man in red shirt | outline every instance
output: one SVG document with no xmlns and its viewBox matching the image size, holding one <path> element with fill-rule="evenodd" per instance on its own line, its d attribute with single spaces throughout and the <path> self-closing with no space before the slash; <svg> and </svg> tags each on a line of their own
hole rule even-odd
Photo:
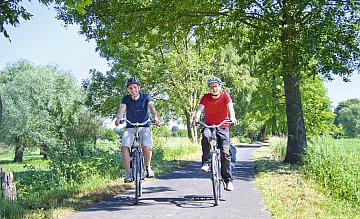
<svg viewBox="0 0 360 219">
<path fill-rule="evenodd" d="M 205 94 L 201 99 L 196 110 L 192 124 L 194 127 L 199 121 L 200 115 L 205 108 L 204 120 L 206 125 L 220 124 L 226 119 L 230 118 L 231 122 L 236 125 L 237 121 L 235 117 L 235 113 L 232 100 L 230 96 L 226 91 L 222 91 L 222 81 L 217 77 L 211 77 L 207 82 L 209 89 L 210 93 Z M 231 191 L 235 189 L 232 182 L 231 165 L 230 146 L 230 140 L 229 131 L 230 123 L 226 122 L 217 129 L 217 133 L 218 145 L 221 151 L 221 174 L 224 181 L 226 185 L 225 188 L 226 190 Z M 201 142 L 203 155 L 202 156 L 202 165 L 201 169 L 204 173 L 209 171 L 210 153 L 209 135 L 206 133 L 209 133 L 208 128 L 204 128 L 202 131 L 202 138 Z"/>
</svg>

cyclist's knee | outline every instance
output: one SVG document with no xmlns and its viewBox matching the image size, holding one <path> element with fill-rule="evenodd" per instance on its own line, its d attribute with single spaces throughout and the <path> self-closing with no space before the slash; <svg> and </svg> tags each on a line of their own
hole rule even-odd
<svg viewBox="0 0 360 219">
<path fill-rule="evenodd" d="M 205 128 L 202 130 L 203 138 L 205 138 L 207 139 L 211 137 L 211 132 L 209 128 Z"/>
<path fill-rule="evenodd" d="M 123 153 L 126 152 L 130 152 L 130 147 L 128 146 L 121 146 L 121 150 Z"/>
<path fill-rule="evenodd" d="M 150 146 L 142 146 L 144 152 L 145 151 L 152 151 L 152 147 Z"/>
</svg>

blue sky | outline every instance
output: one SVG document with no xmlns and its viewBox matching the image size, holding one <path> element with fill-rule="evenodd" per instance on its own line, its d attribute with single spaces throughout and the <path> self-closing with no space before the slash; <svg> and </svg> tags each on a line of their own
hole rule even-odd
<svg viewBox="0 0 360 219">
<path fill-rule="evenodd" d="M 8 63 L 17 61 L 20 59 L 27 59 L 37 65 L 44 65 L 51 64 L 58 65 L 60 69 L 70 71 L 80 83 L 81 80 L 89 77 L 88 70 L 94 68 L 102 72 L 109 70 L 106 60 L 100 57 L 95 50 L 96 45 L 94 41 L 87 42 L 85 37 L 78 34 L 79 26 L 72 25 L 65 28 L 63 22 L 55 19 L 56 14 L 53 9 L 49 9 L 33 1 L 32 3 L 24 2 L 25 7 L 35 16 L 29 21 L 22 20 L 19 26 L 15 28 L 7 25 L 7 30 L 11 37 L 11 42 L 0 35 L 0 70 L 4 68 Z M 325 83 L 328 96 L 332 102 L 332 106 L 336 107 L 339 102 L 347 100 L 351 98 L 360 98 L 360 74 L 354 74 L 351 79 L 351 83 L 346 83 L 337 77 L 334 81 Z"/>
<path fill-rule="evenodd" d="M 22 20 L 19 26 L 15 28 L 11 26 L 7 26 L 7 30 L 11 38 L 11 42 L 3 36 L 0 36 L 0 69 L 2 69 L 10 62 L 15 62 L 21 59 L 26 59 L 37 65 L 44 65 L 51 64 L 58 65 L 60 69 L 71 71 L 80 83 L 82 79 L 89 77 L 88 70 L 94 68 L 100 71 L 104 72 L 109 69 L 106 59 L 100 57 L 95 50 L 96 45 L 95 41 L 91 41 L 87 42 L 85 37 L 80 35 L 78 26 L 72 25 L 65 28 L 64 23 L 55 18 L 56 14 L 53 9 L 49 10 L 46 6 L 40 5 L 35 1 L 29 3 L 25 0 L 24 4 L 29 12 L 35 16 L 29 21 Z"/>
</svg>

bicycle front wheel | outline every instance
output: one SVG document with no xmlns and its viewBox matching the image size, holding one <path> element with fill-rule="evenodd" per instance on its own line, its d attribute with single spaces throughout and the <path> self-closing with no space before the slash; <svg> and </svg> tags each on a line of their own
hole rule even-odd
<svg viewBox="0 0 360 219">
<path fill-rule="evenodd" d="M 142 192 L 140 191 L 142 190 L 141 187 L 141 164 L 140 157 L 139 153 L 136 153 L 135 156 L 134 164 L 135 168 L 135 174 L 134 178 L 135 188 L 135 204 L 138 204 L 139 202 L 139 197 L 140 197 Z"/>
<path fill-rule="evenodd" d="M 144 159 L 142 155 L 139 155 L 139 177 L 140 175 L 139 184 L 139 189 L 138 194 L 140 198 L 142 195 L 143 188 L 142 187 L 142 181 L 143 181 L 145 177 L 145 172 L 144 174 L 145 169 L 144 164 Z"/>
<path fill-rule="evenodd" d="M 211 164 L 212 178 L 213 194 L 214 198 L 215 206 L 218 206 L 220 198 L 220 191 L 221 193 L 220 184 L 220 173 L 219 171 L 220 167 L 219 162 L 219 158 L 216 152 L 215 152 L 211 154 Z"/>
</svg>

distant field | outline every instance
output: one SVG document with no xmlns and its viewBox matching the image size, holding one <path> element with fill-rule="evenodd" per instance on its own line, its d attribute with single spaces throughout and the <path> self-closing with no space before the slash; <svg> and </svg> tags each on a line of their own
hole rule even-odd
<svg viewBox="0 0 360 219">
<path fill-rule="evenodd" d="M 14 152 L 15 151 L 11 150 L 0 151 L 0 168 L 2 168 L 4 173 L 5 172 L 17 172 L 24 171 L 26 170 L 25 165 L 34 165 L 38 167 L 41 167 L 41 169 L 46 169 L 45 165 L 47 161 L 44 161 L 39 149 L 35 150 L 26 150 L 24 153 L 23 163 L 13 163 L 14 157 Z"/>
</svg>

